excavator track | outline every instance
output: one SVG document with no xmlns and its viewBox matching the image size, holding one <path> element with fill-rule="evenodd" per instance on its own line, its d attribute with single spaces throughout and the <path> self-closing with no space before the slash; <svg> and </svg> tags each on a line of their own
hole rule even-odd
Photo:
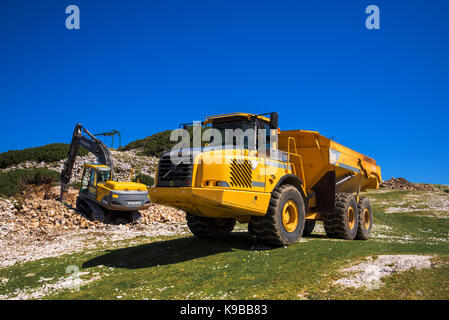
<svg viewBox="0 0 449 320">
<path fill-rule="evenodd" d="M 100 206 L 93 202 L 87 199 L 83 199 L 78 196 L 76 206 L 77 210 L 81 212 L 88 218 L 94 221 L 99 221 L 105 223 L 119 224 L 139 222 L 143 218 L 139 211 L 130 211 L 126 212 L 120 211 L 112 211 L 104 209 Z"/>
<path fill-rule="evenodd" d="M 83 199 L 79 197 L 77 199 L 77 209 L 85 214 L 86 216 L 94 221 L 98 221 L 103 222 L 105 221 L 105 213 L 102 208 L 93 202 L 86 199 Z"/>
</svg>

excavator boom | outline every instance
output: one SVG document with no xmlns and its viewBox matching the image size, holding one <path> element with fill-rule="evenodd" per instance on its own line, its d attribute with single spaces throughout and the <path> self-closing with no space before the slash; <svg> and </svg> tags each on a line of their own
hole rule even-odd
<svg viewBox="0 0 449 320">
<path fill-rule="evenodd" d="M 89 132 L 87 129 L 83 128 L 81 124 L 77 124 L 75 127 L 66 162 L 60 176 L 61 182 L 61 187 L 60 200 L 62 201 L 68 190 L 78 150 L 80 145 L 82 146 L 97 156 L 99 164 L 105 165 L 111 167 L 111 174 L 113 171 L 113 165 L 112 156 L 106 145 Z M 84 131 L 87 136 L 82 135 Z"/>
</svg>

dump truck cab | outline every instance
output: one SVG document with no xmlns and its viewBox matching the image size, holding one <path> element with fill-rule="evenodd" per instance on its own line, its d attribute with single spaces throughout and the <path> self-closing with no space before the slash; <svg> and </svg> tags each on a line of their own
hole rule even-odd
<svg viewBox="0 0 449 320">
<path fill-rule="evenodd" d="M 330 217 L 335 211 L 337 187 L 348 193 L 357 192 L 357 200 L 359 191 L 372 187 L 376 188 L 380 179 L 380 169 L 373 160 L 335 143 L 313 131 L 297 130 L 279 131 L 277 113 L 259 115 L 246 113 L 234 113 L 207 117 L 203 123 L 203 140 L 210 142 L 206 146 L 193 148 L 176 148 L 163 154 L 160 158 L 154 188 L 149 188 L 150 197 L 153 202 L 171 206 L 186 211 L 189 228 L 197 236 L 219 236 L 229 233 L 236 221 L 248 224 L 249 232 L 262 241 L 282 245 L 296 242 L 305 231 L 306 220 L 317 221 Z M 354 207 L 351 212 L 358 215 L 358 207 Z M 352 222 L 358 224 L 358 216 Z"/>
</svg>

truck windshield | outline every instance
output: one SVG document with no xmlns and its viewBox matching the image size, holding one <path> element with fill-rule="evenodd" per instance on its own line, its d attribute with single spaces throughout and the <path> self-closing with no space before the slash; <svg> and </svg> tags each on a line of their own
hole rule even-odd
<svg viewBox="0 0 449 320">
<path fill-rule="evenodd" d="M 222 138 L 221 145 L 230 145 L 240 147 L 247 149 L 251 148 L 251 141 L 254 141 L 255 135 L 255 121 L 241 120 L 243 121 L 238 121 L 219 123 L 213 123 L 211 128 L 217 129 L 220 133 Z M 232 133 L 232 137 L 226 138 L 226 133 Z M 210 141 L 216 145 L 220 145 L 220 143 L 216 141 Z M 239 139 L 238 135 L 242 133 L 244 134 Z"/>
</svg>

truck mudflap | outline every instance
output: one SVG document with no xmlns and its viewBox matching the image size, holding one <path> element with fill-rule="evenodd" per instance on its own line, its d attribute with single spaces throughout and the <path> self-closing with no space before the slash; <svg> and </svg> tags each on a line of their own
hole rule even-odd
<svg viewBox="0 0 449 320">
<path fill-rule="evenodd" d="M 225 218 L 223 217 L 234 218 L 253 215 L 256 216 L 262 216 L 266 214 L 271 196 L 271 193 L 253 192 L 221 189 L 215 188 L 167 187 L 154 187 L 148 189 L 150 198 L 152 202 L 177 208 L 185 211 L 193 215 L 208 217 Z"/>
</svg>

